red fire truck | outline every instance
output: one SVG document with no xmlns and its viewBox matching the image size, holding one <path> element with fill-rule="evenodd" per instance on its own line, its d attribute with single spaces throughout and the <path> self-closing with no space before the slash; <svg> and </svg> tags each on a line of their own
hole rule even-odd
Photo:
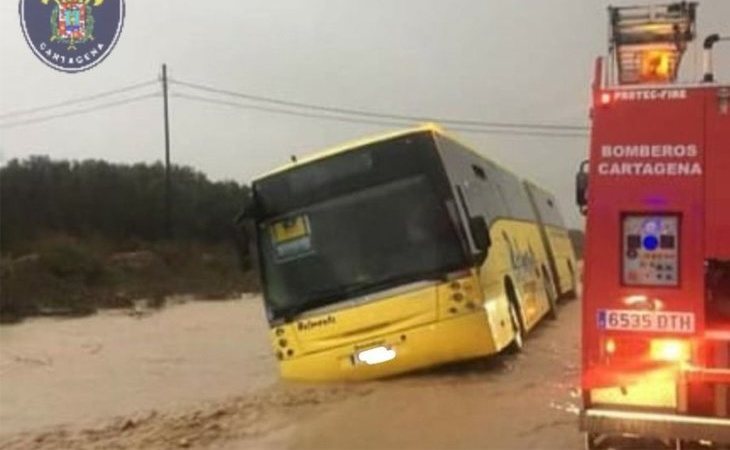
<svg viewBox="0 0 730 450">
<path fill-rule="evenodd" d="M 695 38 L 695 3 L 682 2 L 664 5 L 610 8 L 610 58 L 596 60 L 592 92 L 590 156 L 577 175 L 577 202 L 587 217 L 583 301 L 582 397 L 581 428 L 586 434 L 586 448 L 603 448 L 622 435 L 661 439 L 679 447 L 689 441 L 705 444 L 730 444 L 730 84 L 717 83 L 712 68 L 712 45 L 728 39 L 714 34 L 704 40 L 704 78 L 696 83 L 678 83 L 678 72 L 684 51 Z"/>
</svg>

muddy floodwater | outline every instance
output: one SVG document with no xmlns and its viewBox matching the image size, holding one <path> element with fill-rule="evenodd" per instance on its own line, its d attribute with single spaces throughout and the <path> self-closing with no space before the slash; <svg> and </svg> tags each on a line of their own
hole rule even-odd
<svg viewBox="0 0 730 450">
<path fill-rule="evenodd" d="M 0 327 L 0 448 L 16 449 L 191 448 L 242 449 L 278 448 L 317 449 L 372 448 L 450 449 L 454 448 L 577 449 L 583 444 L 577 429 L 580 301 L 569 301 L 561 307 L 559 321 L 545 321 L 528 339 L 525 351 L 519 355 L 504 355 L 374 382 L 341 384 L 309 384 L 280 382 L 268 342 L 264 315 L 258 298 L 248 298 L 212 303 L 193 302 L 174 306 L 139 318 L 118 311 L 80 319 L 33 319 L 20 324 Z"/>
<path fill-rule="evenodd" d="M 170 409 L 209 399 L 248 392 L 276 381 L 276 367 L 266 343 L 267 327 L 258 301 L 238 301 L 207 303 L 195 302 L 173 306 L 163 311 L 138 318 L 122 313 L 106 313 L 82 319 L 38 319 L 15 325 L 0 327 L 0 432 L 6 433 L 62 423 L 76 423 L 153 408 Z"/>
</svg>

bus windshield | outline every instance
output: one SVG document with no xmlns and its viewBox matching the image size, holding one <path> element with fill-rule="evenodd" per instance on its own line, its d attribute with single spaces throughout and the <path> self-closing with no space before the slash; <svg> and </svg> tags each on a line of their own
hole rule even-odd
<svg viewBox="0 0 730 450">
<path fill-rule="evenodd" d="M 272 318 L 290 317 L 307 310 L 417 280 L 440 278 L 448 272 L 465 267 L 467 260 L 457 231 L 455 213 L 449 211 L 448 199 L 441 195 L 429 175 L 409 169 L 410 173 L 339 194 L 329 189 L 330 197 L 259 222 L 259 247 L 266 299 Z M 291 196 L 304 195 L 300 192 L 290 192 L 285 201 L 292 201 Z M 410 166 L 418 165 L 415 157 Z"/>
</svg>

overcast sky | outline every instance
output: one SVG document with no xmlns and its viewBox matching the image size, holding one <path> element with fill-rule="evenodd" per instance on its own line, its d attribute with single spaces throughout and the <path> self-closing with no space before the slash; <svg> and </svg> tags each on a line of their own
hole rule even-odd
<svg viewBox="0 0 730 450">
<path fill-rule="evenodd" d="M 80 74 L 59 73 L 39 61 L 26 44 L 19 25 L 17 0 L 3 0 L 0 4 L 0 112 L 40 106 L 157 78 L 162 61 L 168 64 L 171 77 L 249 93 L 311 103 L 404 114 L 502 121 L 588 125 L 589 86 L 593 59 L 607 48 L 606 0 L 469 0 L 447 1 L 421 0 L 260 0 L 189 1 L 185 0 L 128 0 L 125 27 L 113 53 L 97 67 Z M 287 161 L 290 154 L 304 155 L 351 139 L 392 129 L 376 125 L 350 124 L 237 109 L 173 98 L 171 102 L 172 157 L 175 163 L 190 165 L 217 179 L 233 179 L 244 182 Z M 0 157 L 5 160 L 36 154 L 75 159 L 96 158 L 122 162 L 153 161 L 163 157 L 162 101 L 157 97 L 137 103 L 32 125 L 0 130 Z M 456 133 L 482 153 L 558 194 L 563 212 L 572 224 L 581 223 L 573 202 L 573 175 L 579 162 L 586 157 L 588 139 L 521 137 Z M 730 0 L 701 0 L 698 29 L 702 37 L 711 32 L 730 34 Z M 726 60 L 719 69 L 730 79 L 730 45 L 717 54 Z M 686 76 L 693 75 L 694 52 L 686 56 Z M 139 93 L 160 91 L 153 86 Z M 179 86 L 172 92 L 190 92 Z"/>
</svg>

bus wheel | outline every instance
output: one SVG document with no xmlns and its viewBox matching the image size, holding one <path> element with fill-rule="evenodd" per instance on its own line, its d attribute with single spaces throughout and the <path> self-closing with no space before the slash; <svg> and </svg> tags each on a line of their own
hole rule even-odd
<svg viewBox="0 0 730 450">
<path fill-rule="evenodd" d="M 577 279 L 578 275 L 575 270 L 570 260 L 568 260 L 567 263 L 570 275 L 571 283 L 571 287 L 569 292 L 567 293 L 566 298 L 573 299 L 578 298 L 578 281 Z"/>
<path fill-rule="evenodd" d="M 554 284 L 548 275 L 544 267 L 543 268 L 542 272 L 543 274 L 543 283 L 545 292 L 548 302 L 548 307 L 549 307 L 547 315 L 551 320 L 557 320 L 558 316 L 557 305 L 557 294 L 556 289 Z"/>
<path fill-rule="evenodd" d="M 509 353 L 518 353 L 522 351 L 524 347 L 524 329 L 521 321 L 518 314 L 514 301 L 509 301 L 509 309 L 510 319 L 512 326 L 514 334 L 514 338 L 507 348 Z"/>
</svg>

